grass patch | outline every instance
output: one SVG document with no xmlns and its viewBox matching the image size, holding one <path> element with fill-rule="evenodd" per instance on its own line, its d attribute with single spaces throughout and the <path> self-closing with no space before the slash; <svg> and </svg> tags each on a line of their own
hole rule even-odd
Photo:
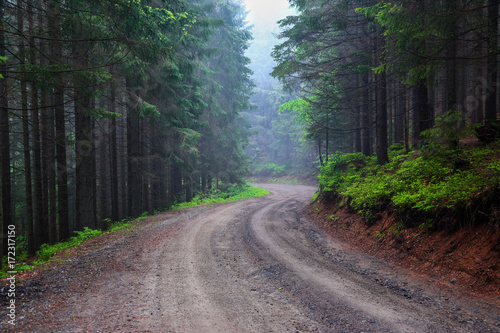
<svg viewBox="0 0 500 333">
<path fill-rule="evenodd" d="M 245 199 L 260 197 L 270 194 L 267 190 L 247 185 L 238 186 L 234 185 L 229 187 L 224 191 L 217 191 L 215 190 L 208 193 L 195 196 L 191 202 L 187 202 L 174 205 L 172 208 L 173 210 L 186 208 L 193 207 L 201 205 L 217 203 L 233 202 Z"/>
<path fill-rule="evenodd" d="M 100 230 L 95 230 L 85 227 L 83 231 L 74 231 L 78 235 L 71 237 L 67 242 L 62 242 L 52 245 L 47 244 L 43 244 L 40 249 L 37 253 L 38 259 L 34 261 L 34 266 L 41 264 L 50 260 L 54 255 L 56 253 L 60 251 L 71 247 L 75 247 L 80 245 L 86 240 L 101 235 L 103 232 Z"/>
<path fill-rule="evenodd" d="M 28 265 L 26 261 L 28 257 L 25 251 L 20 255 L 16 257 L 15 269 L 11 269 L 6 265 L 7 257 L 4 257 L 3 267 L 0 273 L 0 278 L 4 278 L 9 275 L 6 271 L 16 271 L 19 273 L 29 270 L 48 261 L 58 252 L 65 249 L 78 246 L 86 240 L 100 235 L 104 232 L 100 230 L 93 230 L 86 227 L 83 231 L 75 231 L 76 236 L 71 237 L 68 241 L 56 243 L 55 245 L 43 244 L 37 252 L 37 258 L 32 265 Z M 22 252 L 16 251 L 18 253 Z"/>
</svg>

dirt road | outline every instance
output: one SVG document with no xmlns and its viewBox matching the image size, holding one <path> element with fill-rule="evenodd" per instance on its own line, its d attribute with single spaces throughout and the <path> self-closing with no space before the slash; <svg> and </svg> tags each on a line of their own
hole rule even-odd
<svg viewBox="0 0 500 333">
<path fill-rule="evenodd" d="M 305 209 L 315 189 L 306 185 L 260 185 L 270 190 L 271 195 L 261 198 L 174 213 L 122 239 L 103 245 L 98 249 L 58 267 L 58 271 L 28 282 L 25 288 L 27 305 L 19 312 L 18 331 L 52 332 L 315 332 L 500 332 L 500 308 L 497 303 L 456 297 L 422 282 L 411 280 L 405 272 L 399 272 L 389 264 L 353 250 L 328 236 L 306 218 Z M 37 294 L 32 293 L 34 286 L 41 288 L 57 278 L 56 286 Z M 72 276 L 84 268 L 89 278 L 84 282 L 76 282 Z"/>
</svg>

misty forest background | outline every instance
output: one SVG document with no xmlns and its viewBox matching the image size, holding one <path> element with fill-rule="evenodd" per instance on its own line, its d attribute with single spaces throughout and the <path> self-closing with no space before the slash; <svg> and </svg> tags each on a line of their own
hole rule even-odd
<svg viewBox="0 0 500 333">
<path fill-rule="evenodd" d="M 16 224 L 20 241 L 32 255 L 45 243 L 50 244 L 66 239 L 83 228 L 107 229 L 113 221 L 168 209 L 175 204 L 190 201 L 196 196 L 230 193 L 244 187 L 246 175 L 279 176 L 290 174 L 305 177 L 320 171 L 320 185 L 324 191 L 331 191 L 335 158 L 344 153 L 358 153 L 357 160 L 369 163 L 358 156 L 371 157 L 377 166 L 390 165 L 393 150 L 407 155 L 416 149 L 452 150 L 457 148 L 459 137 L 472 124 L 483 124 L 483 140 L 495 141 L 500 127 L 496 123 L 498 108 L 499 0 L 401 0 L 390 2 L 351 0 L 288 0 L 296 12 L 280 21 L 279 30 L 272 25 L 253 31 L 246 21 L 246 10 L 242 1 L 194 0 L 45 0 L 0 0 L 0 138 L 1 226 L 6 236 L 8 225 Z"/>
</svg>

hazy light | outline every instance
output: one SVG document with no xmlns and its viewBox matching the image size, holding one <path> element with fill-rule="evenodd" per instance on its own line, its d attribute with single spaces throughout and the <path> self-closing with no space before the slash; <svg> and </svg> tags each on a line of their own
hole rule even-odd
<svg viewBox="0 0 500 333">
<path fill-rule="evenodd" d="M 289 8 L 289 4 L 287 0 L 245 0 L 246 8 L 249 12 L 247 19 L 251 25 L 255 25 L 255 29 L 259 30 L 261 25 L 266 25 L 269 29 L 269 25 L 276 25 L 277 21 L 293 13 L 293 10 Z"/>
<path fill-rule="evenodd" d="M 271 56 L 272 48 L 280 42 L 276 37 L 280 30 L 276 22 L 290 15 L 296 15 L 295 11 L 290 8 L 287 0 L 244 0 L 246 9 L 248 13 L 247 18 L 248 25 L 252 26 L 252 33 L 254 38 L 247 50 L 246 54 L 251 60 L 250 68 L 254 73 L 254 80 L 258 87 L 267 86 L 269 88 L 274 80 L 270 74 L 276 64 Z"/>
</svg>

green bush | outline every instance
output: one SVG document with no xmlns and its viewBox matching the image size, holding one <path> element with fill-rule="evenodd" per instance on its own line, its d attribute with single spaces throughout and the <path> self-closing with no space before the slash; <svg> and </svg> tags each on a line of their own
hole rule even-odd
<svg viewBox="0 0 500 333">
<path fill-rule="evenodd" d="M 341 154 L 333 155 L 327 165 L 322 168 L 318 178 L 319 178 L 319 185 L 321 190 L 327 192 L 331 191 L 336 192 L 340 192 L 348 188 L 352 184 L 357 182 L 363 175 L 364 168 L 371 162 L 373 162 L 373 158 L 365 156 L 361 153 L 356 153 L 354 154 Z"/>
<path fill-rule="evenodd" d="M 37 251 L 38 258 L 35 264 L 39 264 L 43 262 L 47 261 L 57 252 L 70 247 L 78 246 L 87 239 L 101 235 L 104 232 L 100 230 L 93 230 L 85 226 L 84 231 L 74 231 L 78 235 L 71 237 L 67 242 L 62 242 L 52 245 L 47 244 L 43 244 L 38 252 Z"/>
<path fill-rule="evenodd" d="M 497 146 L 488 146 L 471 150 L 463 151 L 459 149 L 438 150 L 424 158 L 419 152 L 411 152 L 407 154 L 402 150 L 392 150 L 399 152 L 390 154 L 390 162 L 382 166 L 377 165 L 374 159 L 358 153 L 338 155 L 320 170 L 319 179 L 321 191 L 333 198 L 340 197 L 345 198 L 350 207 L 362 215 L 369 224 L 374 220 L 377 212 L 388 206 L 392 206 L 400 218 L 411 223 L 438 216 L 441 211 L 460 213 L 475 203 L 481 203 L 484 207 L 484 201 L 491 200 L 491 192 L 500 187 L 500 158 Z"/>
<path fill-rule="evenodd" d="M 424 152 L 434 153 L 436 150 L 451 149 L 456 149 L 460 139 L 473 134 L 472 128 L 460 112 L 452 111 L 439 116 L 435 120 L 435 125 L 430 129 L 425 131 L 421 134 L 424 139 Z"/>
</svg>

